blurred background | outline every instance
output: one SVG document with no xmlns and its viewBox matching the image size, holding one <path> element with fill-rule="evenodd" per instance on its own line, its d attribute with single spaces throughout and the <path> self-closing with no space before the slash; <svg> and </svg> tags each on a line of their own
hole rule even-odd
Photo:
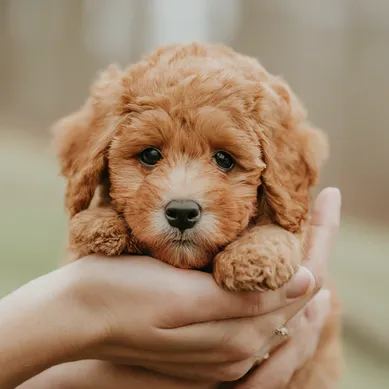
<svg viewBox="0 0 389 389">
<path fill-rule="evenodd" d="M 0 297 L 30 279 L 55 268 L 64 251 L 66 231 L 66 220 L 63 210 L 63 181 L 57 177 L 58 170 L 50 144 L 49 125 L 55 120 L 80 106 L 97 71 L 112 62 L 127 65 L 160 44 L 198 40 L 223 42 L 243 53 L 256 57 L 273 73 L 283 75 L 306 104 L 313 122 L 327 131 L 331 140 L 332 154 L 324 172 L 321 187 L 328 185 L 340 187 L 343 193 L 343 217 L 342 228 L 331 263 L 331 271 L 344 305 L 344 340 L 347 369 L 341 388 L 387 388 L 389 380 L 389 280 L 389 154 L 389 109 L 389 2 L 382 0 L 274 0 L 8 0 L 0 0 Z"/>
</svg>

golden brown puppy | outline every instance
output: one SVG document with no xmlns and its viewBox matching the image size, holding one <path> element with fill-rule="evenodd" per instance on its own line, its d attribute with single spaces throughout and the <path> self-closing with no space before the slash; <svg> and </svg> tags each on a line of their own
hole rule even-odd
<svg viewBox="0 0 389 389">
<path fill-rule="evenodd" d="M 67 178 L 66 206 L 70 214 L 70 248 L 77 258 L 92 253 L 100 253 L 110 256 L 125 253 L 145 253 L 180 268 L 202 268 L 212 263 L 214 277 L 221 287 L 234 291 L 252 291 L 278 288 L 290 279 L 302 261 L 310 200 L 310 189 L 316 182 L 319 169 L 327 154 L 327 144 L 324 135 L 308 123 L 302 105 L 283 80 L 270 74 L 254 59 L 239 54 L 223 45 L 195 44 L 163 47 L 124 71 L 111 65 L 92 87 L 90 96 L 81 109 L 58 122 L 55 127 L 62 175 Z"/>
<path fill-rule="evenodd" d="M 254 290 L 279 287 L 291 277 L 300 263 L 305 223 L 310 203 L 309 189 L 316 183 L 319 167 L 326 154 L 325 137 L 307 123 L 304 110 L 284 81 L 267 73 L 256 60 L 238 54 L 222 46 L 193 44 L 186 46 L 173 46 L 161 49 L 144 60 L 124 71 L 111 66 L 93 86 L 90 97 L 81 110 L 57 123 L 58 149 L 63 174 L 68 180 L 66 204 L 71 216 L 70 231 L 70 246 L 79 255 L 98 253 L 109 255 L 144 251 L 175 266 L 186 268 L 202 268 L 214 258 L 214 275 L 219 284 L 231 290 Z M 100 207 L 87 209 L 99 185 L 103 186 Z"/>
</svg>

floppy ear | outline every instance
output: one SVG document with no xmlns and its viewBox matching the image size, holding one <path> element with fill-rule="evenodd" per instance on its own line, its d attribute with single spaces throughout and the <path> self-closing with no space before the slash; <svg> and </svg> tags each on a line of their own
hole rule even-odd
<svg viewBox="0 0 389 389">
<path fill-rule="evenodd" d="M 67 180 L 67 186 L 65 204 L 71 217 L 83 210 L 88 208 L 96 190 L 102 179 L 106 166 L 106 153 L 115 131 L 115 125 L 113 121 L 113 110 L 121 89 L 121 70 L 112 64 L 107 70 L 103 72 L 91 88 L 90 96 L 80 110 L 58 121 L 52 128 L 55 138 L 58 157 L 60 161 L 61 173 Z"/>
<path fill-rule="evenodd" d="M 310 190 L 316 183 L 320 167 L 327 157 L 328 153 L 328 146 L 327 139 L 323 132 L 311 126 L 306 120 L 306 114 L 302 105 L 284 81 L 276 77 L 270 77 L 268 86 L 265 88 L 260 109 L 262 108 L 262 124 L 260 134 L 263 157 L 266 167 L 261 177 L 262 183 L 260 203 L 263 212 L 273 222 L 294 233 L 301 230 L 303 221 L 307 218 L 311 199 Z"/>
</svg>

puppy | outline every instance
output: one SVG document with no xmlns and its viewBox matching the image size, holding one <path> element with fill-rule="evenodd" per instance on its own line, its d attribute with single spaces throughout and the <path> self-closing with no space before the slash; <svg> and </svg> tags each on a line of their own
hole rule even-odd
<svg viewBox="0 0 389 389">
<path fill-rule="evenodd" d="M 70 216 L 69 246 L 76 259 L 94 252 L 111 256 L 124 253 L 147 254 L 180 268 L 200 269 L 211 265 L 216 282 L 230 291 L 258 291 L 278 288 L 289 280 L 302 262 L 310 201 L 310 190 L 316 183 L 319 170 L 327 155 L 326 137 L 306 120 L 305 109 L 284 81 L 268 73 L 257 61 L 220 45 L 194 43 L 187 45 L 174 45 L 162 48 L 125 70 L 111 65 L 92 86 L 90 96 L 80 110 L 61 120 L 54 126 L 62 175 L 67 179 L 66 206 Z"/>
</svg>

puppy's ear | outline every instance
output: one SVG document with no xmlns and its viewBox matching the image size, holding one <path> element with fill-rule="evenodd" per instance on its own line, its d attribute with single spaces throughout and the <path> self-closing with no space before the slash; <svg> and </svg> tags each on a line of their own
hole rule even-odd
<svg viewBox="0 0 389 389">
<path fill-rule="evenodd" d="M 284 81 L 276 77 L 271 77 L 263 92 L 259 109 L 262 120 L 262 125 L 259 133 L 262 150 L 262 156 L 266 165 L 261 177 L 262 183 L 260 203 L 261 211 L 273 222 L 294 233 L 300 231 L 303 222 L 307 217 L 311 200 L 310 190 L 316 183 L 321 165 L 327 159 L 328 151 L 328 144 L 327 139 L 323 132 L 311 126 L 306 120 L 306 114 L 302 105 Z"/>
<path fill-rule="evenodd" d="M 95 83 L 91 86 L 90 96 L 81 108 L 76 112 L 58 121 L 53 127 L 57 152 L 60 163 L 61 173 L 67 180 L 67 186 L 65 204 L 71 217 L 83 210 L 88 208 L 97 187 L 100 183 L 106 167 L 106 153 L 115 131 L 114 115 L 113 111 L 122 87 L 121 83 L 122 73 L 118 67 L 111 65 L 107 70 L 103 72 Z"/>
</svg>

